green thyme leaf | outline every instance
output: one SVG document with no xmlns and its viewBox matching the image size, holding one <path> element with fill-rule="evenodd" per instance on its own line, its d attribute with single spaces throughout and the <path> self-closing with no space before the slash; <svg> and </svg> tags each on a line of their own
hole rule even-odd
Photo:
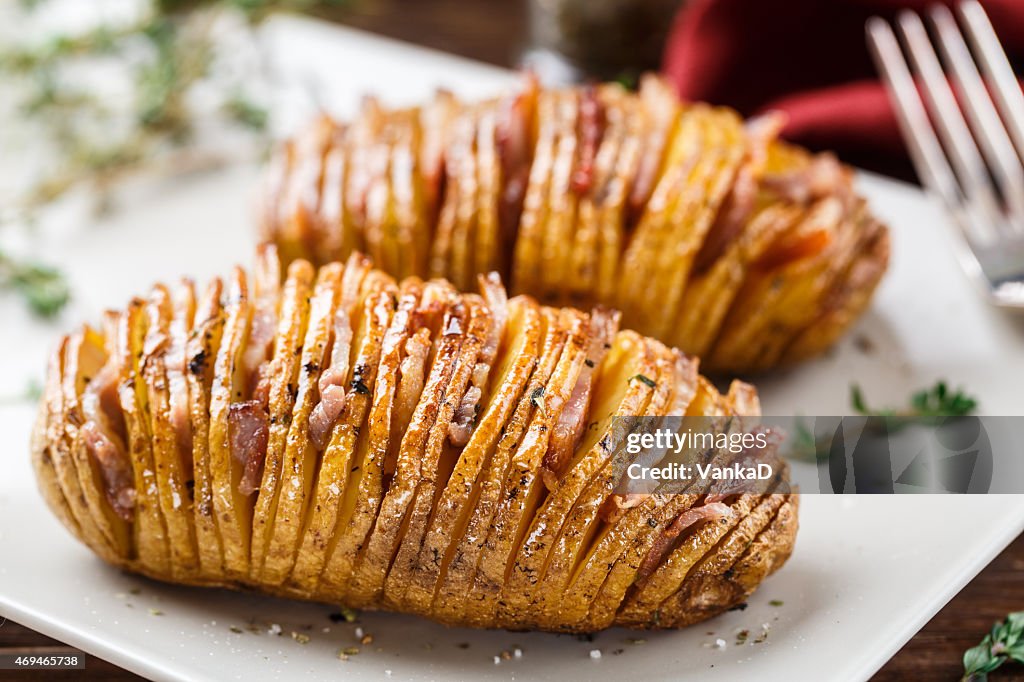
<svg viewBox="0 0 1024 682">
<path fill-rule="evenodd" d="M 0 252 L 0 286 L 12 289 L 23 297 L 34 313 L 42 317 L 53 317 L 65 306 L 70 297 L 69 287 L 62 273 L 55 268 L 32 261 L 20 261 Z"/>
<path fill-rule="evenodd" d="M 657 384 L 654 380 L 642 374 L 637 374 L 631 377 L 630 377 L 629 381 L 637 380 L 651 388 L 656 388 Z"/>
<path fill-rule="evenodd" d="M 262 131 L 267 127 L 268 113 L 265 109 L 255 104 L 240 93 L 237 93 L 225 102 L 224 107 L 225 112 L 231 119 L 244 126 L 257 131 Z"/>
</svg>

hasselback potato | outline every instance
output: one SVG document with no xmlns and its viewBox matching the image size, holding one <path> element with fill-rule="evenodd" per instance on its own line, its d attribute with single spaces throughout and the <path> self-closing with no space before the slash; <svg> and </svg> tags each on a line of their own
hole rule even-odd
<svg viewBox="0 0 1024 682">
<path fill-rule="evenodd" d="M 481 278 L 481 294 L 462 294 L 444 280 L 391 279 L 358 254 L 316 270 L 305 260 L 292 261 L 284 278 L 273 246 L 260 249 L 252 277 L 240 268 L 198 290 L 187 279 L 172 288 L 157 284 L 146 299 L 133 299 L 123 311 L 107 313 L 100 329 L 85 326 L 62 339 L 51 360 L 31 452 L 45 500 L 71 531 L 110 564 L 170 582 L 251 589 L 284 596 L 420 614 L 448 624 L 586 632 L 616 624 L 642 628 L 676 627 L 709 617 L 740 602 L 791 554 L 797 526 L 797 497 L 788 493 L 784 464 L 762 494 L 696 486 L 678 494 L 614 495 L 615 418 L 634 415 L 758 415 L 754 389 L 737 381 L 724 396 L 699 374 L 696 361 L 654 340 L 618 328 L 618 314 L 599 306 L 591 312 L 544 307 L 524 295 L 508 300 L 497 276 Z"/>
<path fill-rule="evenodd" d="M 623 311 L 623 325 L 702 358 L 707 371 L 736 373 L 760 370 L 812 356 L 830 346 L 865 309 L 888 263 L 889 235 L 853 190 L 851 173 L 828 154 L 815 156 L 775 140 L 782 120 L 771 114 L 745 123 L 730 109 L 680 102 L 666 82 L 648 75 L 634 94 L 615 84 L 545 91 L 531 79 L 509 96 L 468 105 L 445 91 L 421 108 L 388 110 L 368 98 L 356 120 L 344 124 L 323 116 L 279 149 L 268 175 L 262 208 L 264 237 L 278 245 L 285 262 L 302 257 L 317 264 L 342 259 L 357 249 L 370 255 L 377 266 L 394 275 L 445 277 L 461 290 L 471 290 L 478 275 L 497 270 L 514 291 L 553 305 L 609 305 Z"/>
</svg>

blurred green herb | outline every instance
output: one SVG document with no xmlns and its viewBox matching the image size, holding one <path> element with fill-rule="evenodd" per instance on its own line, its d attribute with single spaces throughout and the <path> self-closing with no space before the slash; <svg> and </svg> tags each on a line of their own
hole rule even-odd
<svg viewBox="0 0 1024 682">
<path fill-rule="evenodd" d="M 354 0 L 150 0 L 140 20 L 126 25 L 99 25 L 84 31 L 53 35 L 44 40 L 0 48 L 0 77 L 20 80 L 24 86 L 17 110 L 25 120 L 42 125 L 55 145 L 54 169 L 41 178 L 22 196 L 4 206 L 8 214 L 28 214 L 80 184 L 91 184 L 103 196 L 114 181 L 161 158 L 187 151 L 198 122 L 189 102 L 194 87 L 211 76 L 211 68 L 223 52 L 214 33 L 215 22 L 226 12 L 238 13 L 251 26 L 277 11 L 311 12 L 316 9 L 349 4 Z M 132 85 L 127 117 L 109 98 L 92 92 L 73 69 L 101 58 L 112 62 L 124 70 Z M 214 84 L 225 89 L 220 113 L 227 122 L 261 134 L 267 124 L 267 114 L 246 89 L 244 76 L 235 76 L 235 82 Z M 53 0 L 22 0 L 22 10 L 31 15 Z"/>
<path fill-rule="evenodd" d="M 53 317 L 64 307 L 70 297 L 68 285 L 62 274 L 54 268 L 36 262 L 18 260 L 0 251 L 0 287 L 10 289 L 22 295 L 33 312 L 42 317 Z"/>
<path fill-rule="evenodd" d="M 905 408 L 873 408 L 869 406 L 861 388 L 857 383 L 850 386 L 850 405 L 856 414 L 877 418 L 869 421 L 864 428 L 877 431 L 883 425 L 891 432 L 912 424 L 935 425 L 944 419 L 967 416 L 973 413 L 977 406 L 977 400 L 962 390 L 951 390 L 945 382 L 940 380 L 932 387 L 913 392 Z M 832 437 L 817 437 L 808 421 L 802 417 L 797 417 L 794 422 L 793 432 L 787 456 L 792 459 L 814 463 L 829 459 Z"/>
<path fill-rule="evenodd" d="M 902 427 L 913 423 L 932 424 L 944 418 L 972 415 L 978 404 L 977 400 L 961 389 L 953 390 L 949 388 L 945 381 L 940 380 L 930 388 L 917 391 L 910 396 L 909 405 L 903 408 L 872 408 L 868 406 L 862 390 L 858 384 L 852 384 L 850 388 L 850 397 L 851 405 L 858 414 L 884 418 L 890 429 Z"/>
<path fill-rule="evenodd" d="M 43 387 L 39 380 L 35 379 L 30 379 L 25 388 L 24 396 L 25 400 L 31 402 L 36 402 L 41 398 L 43 391 Z"/>
<path fill-rule="evenodd" d="M 796 460 L 814 463 L 828 459 L 830 439 L 818 439 L 815 435 L 811 426 L 804 417 L 799 416 L 794 419 L 794 431 L 787 457 Z"/>
<path fill-rule="evenodd" d="M 125 24 L 101 24 L 80 32 L 53 34 L 42 40 L 0 46 L 0 79 L 17 84 L 15 116 L 20 121 L 42 129 L 44 139 L 52 141 L 53 162 L 19 196 L 2 198 L 2 217 L 33 222 L 36 210 L 84 184 L 96 191 L 97 206 L 108 206 L 109 190 L 122 177 L 160 162 L 178 169 L 210 163 L 191 145 L 201 114 L 190 105 L 190 96 L 199 83 L 222 88 L 219 115 L 226 123 L 254 133 L 262 144 L 268 121 L 267 113 L 253 98 L 242 74 L 223 82 L 210 78 L 214 65 L 230 48 L 221 47 L 213 28 L 226 11 L 238 14 L 252 27 L 277 10 L 305 12 L 349 4 L 355 0 L 149 0 L 138 20 Z M 59 271 L 38 263 L 22 262 L 0 253 L 0 286 L 21 293 L 34 312 L 44 317 L 54 316 L 70 298 L 67 283 Z M 121 102 L 94 91 L 76 69 L 100 60 L 115 65 L 126 77 L 131 89 Z M 21 0 L 21 9 L 29 17 L 53 0 Z M 28 134 L 39 135 L 31 126 Z"/>
<path fill-rule="evenodd" d="M 1011 613 L 1002 621 L 995 623 L 990 631 L 977 646 L 967 650 L 963 657 L 964 674 L 961 682 L 983 682 L 988 679 L 988 674 L 994 671 L 1007 661 L 1024 663 L 1024 611 Z"/>
<path fill-rule="evenodd" d="M 42 395 L 43 391 L 43 385 L 36 379 L 31 379 L 26 384 L 21 393 L 0 396 L 0 405 L 12 405 L 24 403 L 33 403 L 38 402 Z"/>
</svg>

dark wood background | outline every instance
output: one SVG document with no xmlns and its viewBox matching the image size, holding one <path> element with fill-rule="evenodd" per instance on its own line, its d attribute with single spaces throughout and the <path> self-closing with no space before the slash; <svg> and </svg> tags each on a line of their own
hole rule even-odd
<svg viewBox="0 0 1024 682">
<path fill-rule="evenodd" d="M 503 66 L 514 66 L 527 43 L 526 3 L 520 0 L 364 0 L 353 8 L 329 12 L 327 18 L 380 34 Z M 1012 544 L 918 633 L 875 677 L 876 682 L 892 682 L 906 680 L 958 680 L 962 673 L 961 658 L 964 651 L 978 642 L 996 620 L 1003 618 L 1007 612 L 1024 609 L 1024 539 L 1023 535 Z M 27 653 L 67 649 L 62 643 L 12 622 L 0 626 L 0 652 Z M 33 679 L 62 680 L 135 680 L 141 678 L 90 655 L 86 670 L 60 673 L 29 673 Z M 994 680 L 1024 679 L 1024 669 L 1008 667 L 992 675 Z M 858 646 L 858 642 L 850 642 L 851 651 Z M 9 679 L 0 670 L 0 680 Z"/>
</svg>

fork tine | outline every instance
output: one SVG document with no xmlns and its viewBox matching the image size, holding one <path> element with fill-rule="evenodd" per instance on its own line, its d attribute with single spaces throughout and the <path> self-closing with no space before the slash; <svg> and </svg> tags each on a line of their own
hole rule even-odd
<svg viewBox="0 0 1024 682">
<path fill-rule="evenodd" d="M 961 187 L 967 200 L 983 212 L 986 224 L 996 225 L 1000 220 L 999 204 L 983 159 L 960 110 L 921 20 L 917 14 L 908 11 L 899 14 L 898 23 L 913 69 L 920 77 L 920 81 L 932 119 L 937 125 L 937 130 L 960 181 Z"/>
<path fill-rule="evenodd" d="M 867 21 L 867 29 L 872 56 L 895 105 L 895 112 L 914 165 L 923 183 L 943 200 L 951 210 L 956 210 L 962 202 L 961 192 L 955 176 L 945 156 L 918 95 L 917 90 L 891 27 L 882 18 L 874 17 Z"/>
<path fill-rule="evenodd" d="M 992 102 L 965 41 L 950 10 L 944 6 L 935 6 L 931 12 L 931 17 L 938 31 L 940 48 L 952 72 L 952 80 L 959 93 L 972 127 L 1005 198 L 1011 218 L 1010 224 L 1024 230 L 1024 167 L 1013 150 L 1013 144 Z M 1005 225 L 1006 221 L 1000 219 L 998 213 L 994 216 L 995 224 Z"/>
<path fill-rule="evenodd" d="M 986 79 L 990 86 L 1021 159 L 1024 160 L 1024 95 L 1006 55 L 1000 44 L 990 20 L 981 5 L 975 0 L 969 0 L 960 5 L 960 13 L 966 28 L 967 36 L 979 57 Z"/>
</svg>

